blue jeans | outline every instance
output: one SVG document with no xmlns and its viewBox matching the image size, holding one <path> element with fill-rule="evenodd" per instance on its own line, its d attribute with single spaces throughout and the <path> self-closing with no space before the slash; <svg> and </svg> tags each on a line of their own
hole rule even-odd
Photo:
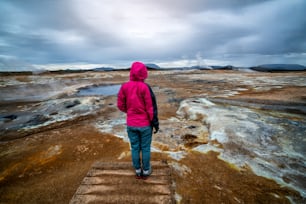
<svg viewBox="0 0 306 204">
<path fill-rule="evenodd" d="M 152 134 L 152 128 L 151 126 L 141 127 L 135 127 L 127 126 L 127 131 L 131 146 L 132 159 L 133 165 L 135 169 L 141 169 L 140 151 L 142 155 L 142 169 L 144 170 L 148 170 L 151 168 L 150 165 L 151 148 Z"/>
</svg>

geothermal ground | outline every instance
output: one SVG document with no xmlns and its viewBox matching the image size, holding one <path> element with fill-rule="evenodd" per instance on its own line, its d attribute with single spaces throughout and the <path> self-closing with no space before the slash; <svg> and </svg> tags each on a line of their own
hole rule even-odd
<svg viewBox="0 0 306 204">
<path fill-rule="evenodd" d="M 153 136 L 152 152 L 152 160 L 170 165 L 174 200 L 178 203 L 306 203 L 306 197 L 306 139 L 306 72 L 267 73 L 246 71 L 199 70 L 150 71 L 146 82 L 150 84 L 157 98 L 160 123 L 160 131 Z M 107 162 L 114 163 L 131 161 L 128 139 L 125 129 L 125 115 L 116 108 L 116 94 L 120 84 L 129 79 L 129 71 L 101 72 L 25 74 L 1 74 L 0 82 L 0 203 L 69 203 L 87 173 L 95 162 Z M 140 188 L 136 181 L 130 188 Z"/>
</svg>

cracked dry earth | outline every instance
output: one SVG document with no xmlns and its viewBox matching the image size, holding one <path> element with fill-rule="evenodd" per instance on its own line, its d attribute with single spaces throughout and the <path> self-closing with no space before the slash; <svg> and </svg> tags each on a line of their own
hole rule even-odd
<svg viewBox="0 0 306 204">
<path fill-rule="evenodd" d="M 54 73 L 35 75 L 12 74 L 5 76 L 1 75 L 0 86 L 1 111 L 0 132 L 0 203 L 69 203 L 85 177 L 96 162 L 114 163 L 131 161 L 124 122 L 125 116 L 116 109 L 116 95 L 79 97 L 75 95 L 79 88 L 95 85 L 120 84 L 128 79 L 129 71 L 116 71 L 114 72 L 90 72 L 58 74 Z M 241 146 L 225 144 L 213 134 L 210 124 L 205 123 L 201 114 L 194 118 L 188 117 L 178 117 L 177 113 L 183 100 L 193 98 L 205 98 L 214 103 L 232 110 L 236 107 L 249 108 L 259 114 L 263 112 L 273 115 L 279 114 L 293 121 L 302 123 L 305 119 L 306 91 L 306 72 L 273 73 L 209 70 L 177 71 L 150 71 L 147 82 L 152 86 L 157 98 L 161 131 L 153 136 L 152 152 L 152 160 L 158 162 L 167 162 L 171 170 L 173 196 L 176 203 L 305 203 L 305 183 L 300 183 L 300 188 L 295 188 L 289 184 L 295 180 L 291 177 L 276 178 L 262 175 L 249 165 L 239 165 L 223 158 L 222 151 L 237 152 L 241 154 L 251 154 L 250 160 L 256 160 L 256 154 L 246 153 Z M 131 188 L 140 188 L 139 182 L 128 183 Z M 209 151 L 196 151 L 199 146 L 209 147 Z M 285 164 L 280 164 L 279 169 L 285 169 Z M 299 179 L 305 180 L 305 175 L 299 175 Z M 142 195 L 141 202 L 146 200 L 146 195 Z M 126 201 L 113 199 L 120 204 Z M 305 153 L 303 145 L 301 153 Z M 305 144 L 305 139 L 299 142 Z M 224 121 L 220 121 L 221 127 Z"/>
</svg>

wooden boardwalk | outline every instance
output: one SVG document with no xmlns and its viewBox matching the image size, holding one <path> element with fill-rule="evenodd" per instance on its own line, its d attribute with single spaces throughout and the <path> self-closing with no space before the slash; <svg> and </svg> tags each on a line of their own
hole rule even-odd
<svg viewBox="0 0 306 204">
<path fill-rule="evenodd" d="M 108 163 L 100 162 L 95 163 L 89 171 L 74 195 L 69 204 L 100 203 L 156 203 L 160 204 L 169 203 L 175 203 L 173 193 L 171 174 L 171 170 L 166 163 L 158 162 L 151 162 L 153 171 L 152 175 L 146 180 L 135 178 L 135 174 L 131 162 Z"/>
</svg>

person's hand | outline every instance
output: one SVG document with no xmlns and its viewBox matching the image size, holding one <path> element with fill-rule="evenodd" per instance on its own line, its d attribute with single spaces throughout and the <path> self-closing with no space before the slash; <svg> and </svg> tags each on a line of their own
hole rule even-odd
<svg viewBox="0 0 306 204">
<path fill-rule="evenodd" d="M 155 134 L 159 131 L 159 127 L 160 126 L 156 125 L 152 127 L 155 129 L 154 134 Z"/>
</svg>

